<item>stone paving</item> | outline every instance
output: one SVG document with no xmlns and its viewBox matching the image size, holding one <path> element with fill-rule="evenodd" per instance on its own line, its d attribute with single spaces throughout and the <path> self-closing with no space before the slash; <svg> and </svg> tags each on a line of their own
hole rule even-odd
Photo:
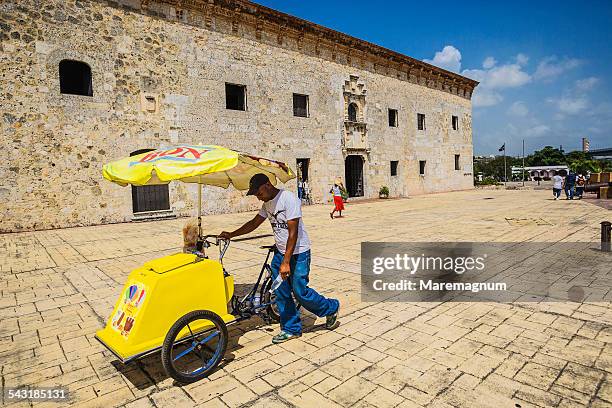
<svg viewBox="0 0 612 408">
<path fill-rule="evenodd" d="M 305 207 L 304 218 L 313 243 L 312 284 L 319 292 L 341 299 L 341 324 L 334 332 L 323 329 L 324 320 L 306 316 L 306 331 L 301 338 L 277 346 L 269 343 L 279 326 L 265 324 L 259 317 L 231 327 L 227 358 L 209 378 L 181 387 L 165 375 L 158 354 L 124 366 L 93 338 L 95 331 L 103 327 L 129 271 L 145 261 L 177 251 L 181 244 L 180 229 L 184 219 L 0 235 L 0 354 L 2 386 L 69 386 L 72 405 L 80 407 L 239 407 L 471 407 L 612 407 L 612 315 L 609 303 L 523 303 L 514 305 L 489 303 L 361 303 L 359 265 L 361 241 L 546 241 L 586 242 L 599 240 L 599 222 L 612 218 L 609 210 L 578 201 L 552 201 L 548 191 L 526 191 L 482 190 L 436 194 L 404 199 L 348 204 L 345 217 L 331 221 L 328 206 Z M 257 247 L 272 240 L 270 236 L 236 243 L 228 250 L 226 267 L 235 275 L 238 290 L 253 282 L 265 254 Z M 253 212 L 204 217 L 205 232 L 213 233 L 236 227 L 253 216 Z M 29 402 L 9 403 L 11 407 L 31 406 Z M 253 233 L 268 234 L 268 225 Z M 59 406 L 48 401 L 35 406 Z"/>
</svg>

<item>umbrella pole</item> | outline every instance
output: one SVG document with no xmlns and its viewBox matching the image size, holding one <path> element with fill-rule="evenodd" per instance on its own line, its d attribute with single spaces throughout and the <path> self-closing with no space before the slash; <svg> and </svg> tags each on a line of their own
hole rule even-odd
<svg viewBox="0 0 612 408">
<path fill-rule="evenodd" d="M 202 184 L 198 183 L 198 235 L 199 239 L 202 239 L 202 230 L 201 221 L 202 201 Z"/>
</svg>

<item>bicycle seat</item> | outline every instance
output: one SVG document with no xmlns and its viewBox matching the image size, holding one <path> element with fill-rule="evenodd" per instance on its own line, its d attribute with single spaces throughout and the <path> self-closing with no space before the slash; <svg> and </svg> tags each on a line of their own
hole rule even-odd
<svg viewBox="0 0 612 408">
<path fill-rule="evenodd" d="M 260 246 L 260 249 L 267 249 L 272 250 L 270 249 L 274 249 L 277 247 L 274 245 L 263 245 L 265 246 Z"/>
</svg>

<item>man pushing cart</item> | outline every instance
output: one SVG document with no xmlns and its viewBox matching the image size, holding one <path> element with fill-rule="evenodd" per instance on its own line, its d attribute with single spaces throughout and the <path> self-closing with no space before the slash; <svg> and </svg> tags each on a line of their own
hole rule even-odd
<svg viewBox="0 0 612 408">
<path fill-rule="evenodd" d="M 252 219 L 236 230 L 231 232 L 223 231 L 218 237 L 229 239 L 252 232 L 262 224 L 266 218 L 270 221 L 274 234 L 276 247 L 271 265 L 273 280 L 280 274 L 284 281 L 276 290 L 276 303 L 280 316 L 281 332 L 272 338 L 272 343 L 281 343 L 301 336 L 302 330 L 302 325 L 298 309 L 293 299 L 292 292 L 298 303 L 307 310 L 319 317 L 326 317 L 326 328 L 331 330 L 337 327 L 337 320 L 339 308 L 339 300 L 326 298 L 308 286 L 311 256 L 310 249 L 310 241 L 302 219 L 300 199 L 291 192 L 276 188 L 265 174 L 260 173 L 255 175 L 250 179 L 248 195 L 255 195 L 263 204 L 258 214 Z"/>
</svg>

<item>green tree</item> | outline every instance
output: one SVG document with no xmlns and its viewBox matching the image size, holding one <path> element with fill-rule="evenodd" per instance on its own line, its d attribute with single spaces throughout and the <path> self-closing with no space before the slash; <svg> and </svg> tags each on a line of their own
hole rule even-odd
<svg viewBox="0 0 612 408">
<path fill-rule="evenodd" d="M 527 166 L 546 166 L 557 165 L 566 163 L 565 156 L 562 150 L 560 150 L 551 146 L 545 146 L 542 150 L 536 151 L 532 154 L 526 157 L 525 161 Z"/>
<path fill-rule="evenodd" d="M 601 172 L 603 167 L 601 161 L 593 159 L 592 158 L 589 153 L 580 151 L 569 152 L 565 157 L 565 162 L 572 171 L 583 174 Z"/>
<path fill-rule="evenodd" d="M 485 177 L 492 177 L 497 180 L 503 180 L 504 176 L 504 156 L 496 156 L 495 158 L 491 158 L 475 160 L 474 165 L 474 173 L 477 174 L 481 173 Z M 511 167 L 519 165 L 522 161 L 520 159 L 510 156 L 506 156 L 506 174 L 509 181 L 511 178 Z"/>
</svg>

